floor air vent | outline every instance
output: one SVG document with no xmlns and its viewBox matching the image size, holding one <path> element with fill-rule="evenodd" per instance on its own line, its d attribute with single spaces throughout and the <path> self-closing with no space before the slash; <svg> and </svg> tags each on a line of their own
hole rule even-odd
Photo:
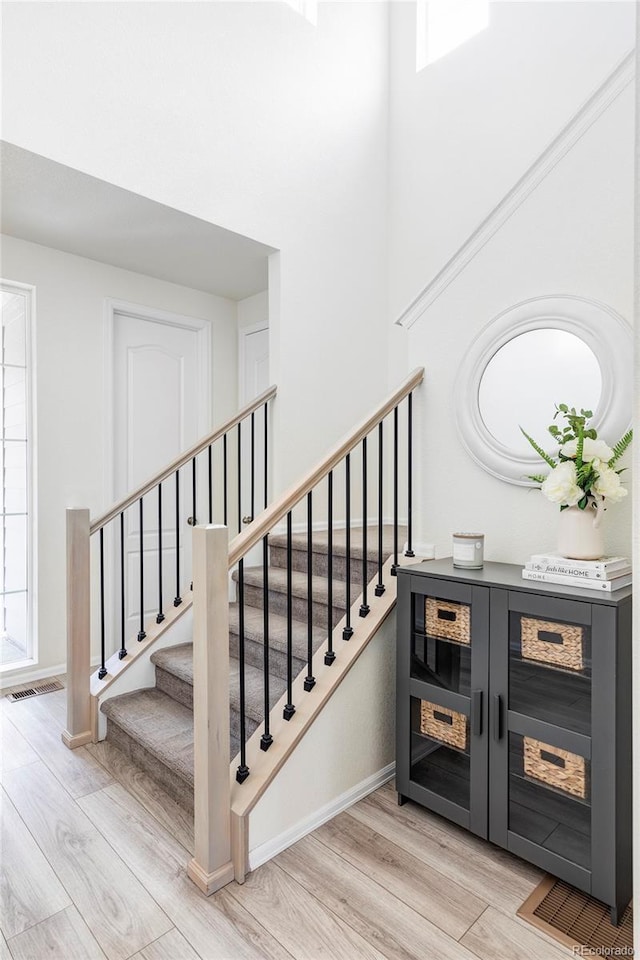
<svg viewBox="0 0 640 960">
<path fill-rule="evenodd" d="M 519 916 L 557 941 L 573 949 L 574 955 L 587 956 L 591 955 L 608 957 L 633 955 L 633 917 L 631 904 L 627 907 L 619 925 L 615 927 L 610 924 L 608 907 L 586 894 L 551 876 L 547 876 L 536 888 L 517 912 Z"/>
<path fill-rule="evenodd" d="M 7 695 L 7 699 L 11 702 L 18 702 L 32 697 L 41 695 L 63 689 L 63 685 L 57 680 L 53 680 L 44 682 L 22 690 Z"/>
</svg>

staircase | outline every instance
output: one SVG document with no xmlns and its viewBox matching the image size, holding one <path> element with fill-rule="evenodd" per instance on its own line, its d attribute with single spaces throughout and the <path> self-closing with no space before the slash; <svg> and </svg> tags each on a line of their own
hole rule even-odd
<svg viewBox="0 0 640 960">
<path fill-rule="evenodd" d="M 193 669 L 192 643 L 161 649 L 150 656 L 155 668 L 155 686 L 108 699 L 100 708 L 107 718 L 107 740 L 117 747 L 187 810 L 194 811 Z M 245 730 L 248 740 L 264 719 L 264 594 L 263 567 L 244 569 Z M 268 575 L 269 632 L 269 703 L 275 705 L 287 686 L 287 536 L 273 533 L 269 538 L 270 560 Z M 308 608 L 308 545 L 306 533 L 292 536 L 291 560 L 293 676 L 307 670 Z M 312 538 L 312 633 L 314 653 L 327 642 L 328 605 L 328 534 L 316 531 Z M 233 758 L 240 750 L 239 633 L 238 603 L 229 604 L 230 689 L 230 753 Z M 347 567 L 345 530 L 334 530 L 332 547 L 332 621 L 335 626 L 345 616 Z M 351 603 L 362 590 L 363 561 L 362 531 L 352 527 L 350 550 Z M 367 544 L 368 577 L 375 582 L 378 568 L 377 528 L 368 529 Z M 393 552 L 393 526 L 383 527 L 383 556 L 386 560 Z M 406 531 L 399 529 L 401 543 Z"/>
<path fill-rule="evenodd" d="M 294 753 L 306 763 L 300 744 L 322 713 L 331 713 L 331 699 L 394 608 L 396 594 L 395 565 L 412 559 L 412 395 L 423 381 L 424 369 L 417 369 L 288 490 L 269 499 L 269 405 L 277 393 L 273 386 L 93 521 L 87 508 L 67 508 L 67 726 L 61 738 L 70 750 L 105 737 L 194 816 L 194 854 L 186 873 L 207 897 L 234 879 L 241 884 L 250 868 L 249 827 L 251 814 Z M 139 537 L 136 572 L 131 570 L 125 543 L 132 530 Z M 90 676 L 92 623 L 100 652 L 99 669 Z M 236 602 L 229 603 L 229 574 L 235 584 Z M 314 532 L 314 520 L 327 525 L 327 532 Z M 202 518 L 189 537 L 186 532 L 195 517 Z M 251 521 L 243 526 L 246 500 Z M 265 439 L 256 453 L 255 436 Z M 187 544 L 192 563 L 183 562 Z"/>
</svg>

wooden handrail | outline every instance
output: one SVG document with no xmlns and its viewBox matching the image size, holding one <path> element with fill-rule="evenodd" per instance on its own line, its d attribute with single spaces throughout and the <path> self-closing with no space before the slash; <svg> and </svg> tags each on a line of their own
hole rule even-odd
<svg viewBox="0 0 640 960">
<path fill-rule="evenodd" d="M 145 495 L 225 434 L 252 413 L 275 397 L 278 386 L 272 385 L 264 392 L 240 410 L 233 416 L 212 432 L 198 441 L 188 450 L 182 454 L 166 467 L 110 508 L 106 513 L 91 522 L 90 527 L 90 534 L 92 535 Z"/>
<path fill-rule="evenodd" d="M 421 383 L 424 377 L 424 367 L 415 369 L 398 389 L 394 391 L 380 407 L 353 430 L 315 467 L 298 483 L 286 492 L 256 518 L 246 530 L 236 536 L 231 542 L 229 548 L 229 568 L 233 567 L 248 551 L 263 539 L 287 514 L 304 497 L 332 470 L 414 389 Z"/>
</svg>

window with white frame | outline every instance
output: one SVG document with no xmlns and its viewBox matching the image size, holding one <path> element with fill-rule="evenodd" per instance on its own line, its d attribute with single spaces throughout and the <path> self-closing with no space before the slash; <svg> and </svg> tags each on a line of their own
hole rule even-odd
<svg viewBox="0 0 640 960">
<path fill-rule="evenodd" d="M 0 408 L 2 491 L 0 537 L 0 666 L 9 667 L 32 657 L 31 629 L 31 549 L 31 519 L 29 427 L 30 416 L 29 325 L 30 296 L 28 292 L 4 283 L 0 287 L 0 302 L 2 319 L 0 361 Z"/>
</svg>

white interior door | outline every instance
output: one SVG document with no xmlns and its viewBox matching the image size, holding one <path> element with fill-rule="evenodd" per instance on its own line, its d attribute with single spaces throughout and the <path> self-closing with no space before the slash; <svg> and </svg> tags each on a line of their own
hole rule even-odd
<svg viewBox="0 0 640 960">
<path fill-rule="evenodd" d="M 202 360 L 209 357 L 208 324 L 204 321 L 116 309 L 113 313 L 113 482 L 115 499 L 121 498 L 159 471 L 193 444 L 209 427 L 209 363 Z M 125 630 L 127 638 L 138 633 L 141 623 L 159 611 L 159 500 L 157 490 L 144 497 L 141 539 L 139 504 L 126 511 L 124 523 L 125 587 Z M 180 471 L 179 500 L 176 506 L 176 482 L 173 476 L 162 484 L 162 561 L 163 607 L 165 612 L 171 605 L 178 589 L 182 597 L 191 580 L 191 528 L 186 522 L 192 512 L 191 495 L 191 469 L 190 465 Z M 115 590 L 113 599 L 119 611 L 120 597 L 120 532 L 116 529 L 111 545 L 114 555 Z M 179 536 L 180 584 L 176 575 L 176 532 Z M 140 555 L 143 560 L 143 619 L 141 615 Z"/>
<path fill-rule="evenodd" d="M 239 403 L 240 407 L 244 406 L 267 389 L 269 385 L 269 332 L 267 324 L 240 330 L 240 360 L 241 366 L 239 378 L 240 390 Z M 251 437 L 250 418 L 243 424 L 242 439 L 242 515 L 247 518 L 258 514 L 264 507 L 264 411 L 259 409 L 254 417 L 253 495 L 252 499 L 251 454 Z"/>
</svg>

